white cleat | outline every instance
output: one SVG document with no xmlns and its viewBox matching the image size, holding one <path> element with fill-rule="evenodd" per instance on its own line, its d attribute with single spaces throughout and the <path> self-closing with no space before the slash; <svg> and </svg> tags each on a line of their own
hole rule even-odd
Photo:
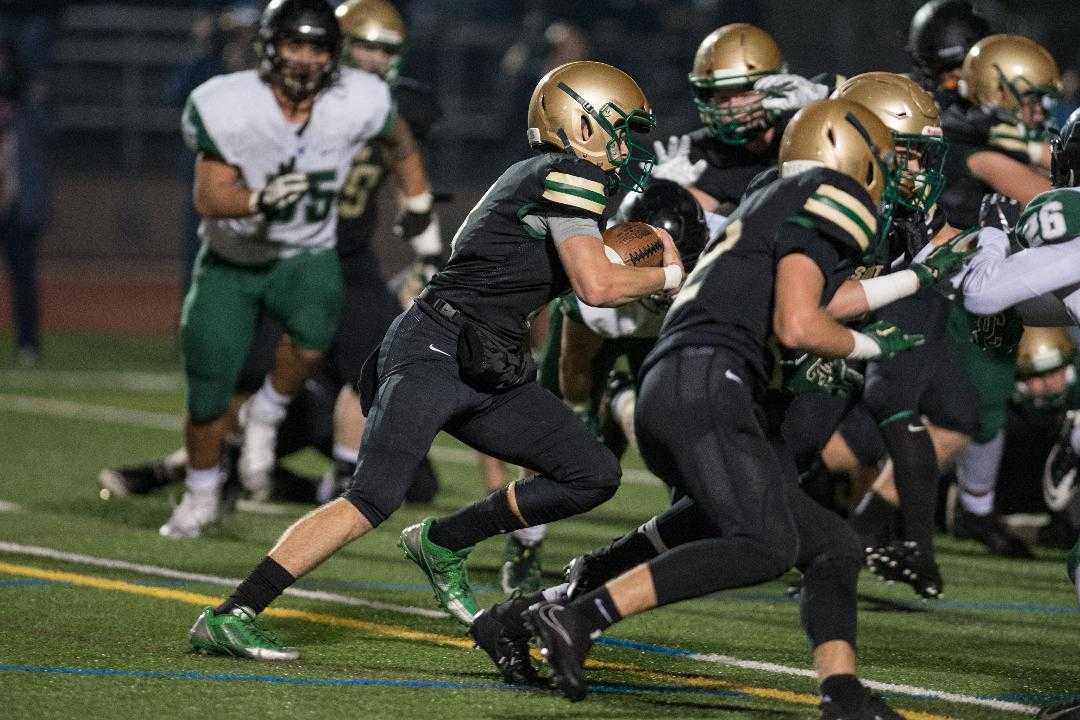
<svg viewBox="0 0 1080 720">
<path fill-rule="evenodd" d="M 216 521 L 219 513 L 219 494 L 217 489 L 197 491 L 186 489 L 180 503 L 174 509 L 168 522 L 160 527 L 159 534 L 163 537 L 174 540 L 194 539 L 200 536 L 202 529 Z"/>
</svg>

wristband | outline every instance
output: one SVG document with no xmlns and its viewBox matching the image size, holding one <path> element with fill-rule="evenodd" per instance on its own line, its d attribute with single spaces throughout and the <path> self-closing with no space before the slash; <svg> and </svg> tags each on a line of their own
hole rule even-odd
<svg viewBox="0 0 1080 720">
<path fill-rule="evenodd" d="M 920 282 L 918 276 L 914 271 L 909 269 L 859 281 L 866 298 L 869 310 L 873 311 L 902 298 L 912 295 L 920 289 Z"/>
<path fill-rule="evenodd" d="M 1041 165 L 1044 157 L 1043 155 L 1044 143 L 1036 141 L 1029 141 L 1027 144 L 1027 152 L 1030 162 L 1034 165 Z"/>
<path fill-rule="evenodd" d="M 422 214 L 430 212 L 433 206 L 434 198 L 433 194 L 428 190 L 417 195 L 401 198 L 401 205 L 403 209 L 411 213 Z"/>
<path fill-rule="evenodd" d="M 663 290 L 667 291 L 677 289 L 682 282 L 684 275 L 683 269 L 678 264 L 671 264 L 663 267 L 664 275 L 664 281 Z"/>
<path fill-rule="evenodd" d="M 881 352 L 880 345 L 869 336 L 863 333 L 848 329 L 853 338 L 854 344 L 852 351 L 848 354 L 846 359 L 853 360 L 868 360 L 873 359 L 879 356 Z"/>
<path fill-rule="evenodd" d="M 251 191 L 248 201 L 248 207 L 249 215 L 253 215 L 259 212 L 258 204 L 260 195 L 259 191 Z"/>
</svg>

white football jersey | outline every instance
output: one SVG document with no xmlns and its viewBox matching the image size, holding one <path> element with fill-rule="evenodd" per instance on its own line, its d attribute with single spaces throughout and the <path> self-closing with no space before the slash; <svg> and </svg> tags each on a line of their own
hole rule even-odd
<svg viewBox="0 0 1080 720">
<path fill-rule="evenodd" d="M 265 219 L 261 214 L 243 218 L 202 220 L 198 235 L 216 254 L 240 264 L 259 264 L 301 252 L 334 247 L 336 237 L 337 195 L 348 173 L 353 157 L 369 140 L 389 130 L 394 114 L 389 88 L 379 76 L 350 68 L 341 68 L 339 80 L 318 95 L 308 122 L 302 125 L 287 122 L 270 88 L 253 69 L 212 78 L 192 91 L 182 117 L 183 135 L 191 149 L 237 167 L 247 188 L 263 188 L 269 179 L 286 171 L 307 173 L 311 189 L 293 205 Z"/>
</svg>

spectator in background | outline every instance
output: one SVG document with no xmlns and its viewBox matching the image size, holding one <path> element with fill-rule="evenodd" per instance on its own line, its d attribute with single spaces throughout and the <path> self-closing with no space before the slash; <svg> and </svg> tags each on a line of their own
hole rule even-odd
<svg viewBox="0 0 1080 720">
<path fill-rule="evenodd" d="M 1058 128 L 1062 127 L 1074 110 L 1080 107 L 1080 73 L 1075 69 L 1071 68 L 1063 71 L 1062 76 L 1062 94 L 1060 99 L 1055 105 L 1053 110 L 1054 126 Z"/>
<path fill-rule="evenodd" d="M 0 236 L 4 245 L 11 289 L 17 361 L 24 366 L 34 366 L 41 352 L 39 286 L 38 269 L 38 243 L 48 215 L 48 197 L 43 147 L 45 124 L 43 120 L 44 87 L 37 84 L 34 76 L 20 59 L 20 45 L 23 41 L 34 45 L 33 51 L 43 51 L 37 27 L 30 22 L 7 25 L 5 36 L 0 42 Z"/>
<path fill-rule="evenodd" d="M 168 82 L 165 91 L 166 103 L 177 108 L 182 107 L 192 90 L 216 75 L 238 71 L 254 67 L 256 61 L 253 44 L 256 28 L 260 15 L 259 5 L 249 2 L 242 2 L 199 16 L 193 24 L 191 33 L 197 52 L 195 59 L 178 67 Z M 185 215 L 183 232 L 182 279 L 181 298 L 185 295 L 190 284 L 193 264 L 200 245 L 197 233 L 199 221 L 188 190 L 186 197 Z M 195 154 L 185 144 L 178 159 L 178 174 L 185 190 L 192 187 L 195 162 Z"/>
</svg>

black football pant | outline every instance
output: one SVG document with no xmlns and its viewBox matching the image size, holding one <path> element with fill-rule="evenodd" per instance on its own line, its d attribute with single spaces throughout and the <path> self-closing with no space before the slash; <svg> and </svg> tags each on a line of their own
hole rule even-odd
<svg viewBox="0 0 1080 720">
<path fill-rule="evenodd" d="M 378 387 L 372 404 L 353 481 L 345 496 L 376 527 L 401 505 L 410 479 L 425 457 L 437 433 L 443 430 L 483 453 L 540 473 L 515 485 L 517 508 L 530 525 L 550 522 L 589 510 L 610 498 L 617 489 L 622 471 L 617 460 L 557 397 L 533 381 L 499 393 L 478 390 L 461 379 L 456 358 L 459 324 L 439 311 L 427 300 L 419 299 L 394 321 L 380 348 L 377 367 Z"/>
<path fill-rule="evenodd" d="M 692 501 L 713 532 L 672 548 L 649 561 L 660 606 L 726 589 L 754 585 L 777 577 L 793 566 L 798 555 L 798 534 L 785 495 L 784 482 L 795 482 L 793 467 L 779 459 L 764 432 L 750 386 L 750 376 L 743 364 L 718 347 L 678 348 L 659 359 L 643 376 L 634 419 L 641 453 L 650 470 Z"/>
</svg>

